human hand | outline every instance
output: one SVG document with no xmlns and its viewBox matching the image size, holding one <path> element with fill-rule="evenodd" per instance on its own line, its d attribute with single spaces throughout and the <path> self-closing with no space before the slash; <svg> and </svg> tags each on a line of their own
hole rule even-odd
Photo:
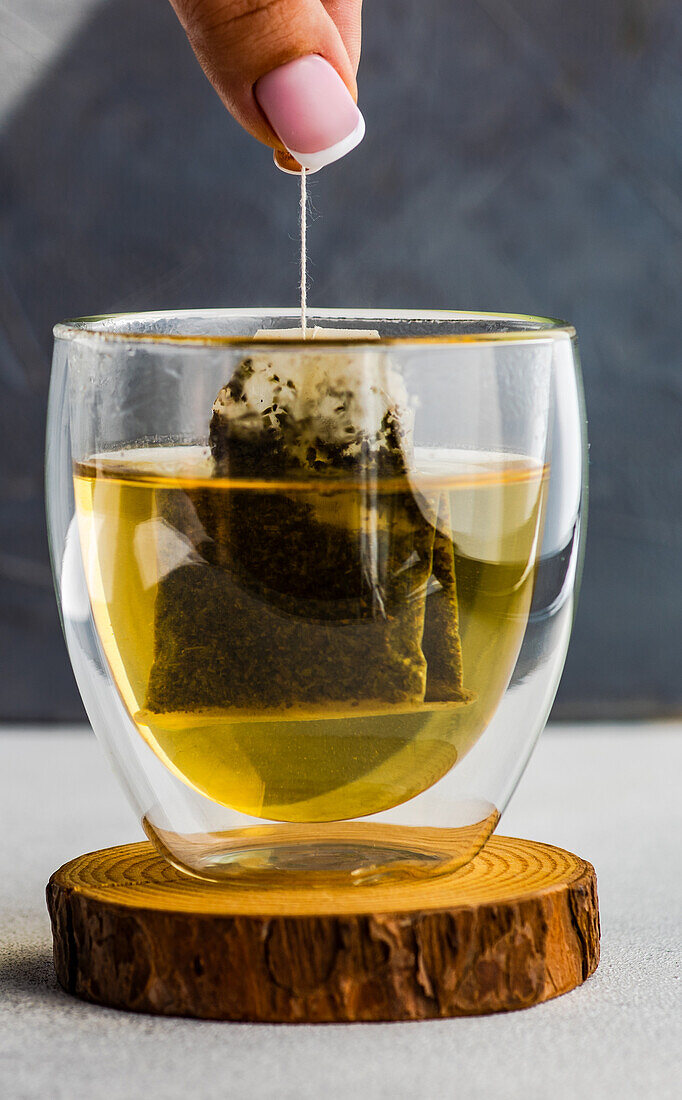
<svg viewBox="0 0 682 1100">
<path fill-rule="evenodd" d="M 355 102 L 357 95 L 355 76 L 360 56 L 362 0 L 170 0 L 203 69 L 229 111 L 250 134 L 275 149 L 275 161 L 284 171 L 300 171 L 301 166 L 314 172 L 345 155 L 364 138 L 364 120 Z"/>
</svg>

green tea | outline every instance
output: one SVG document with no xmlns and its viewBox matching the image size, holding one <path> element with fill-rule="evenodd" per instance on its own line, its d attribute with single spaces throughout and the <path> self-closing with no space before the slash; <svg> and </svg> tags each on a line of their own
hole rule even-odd
<svg viewBox="0 0 682 1100">
<path fill-rule="evenodd" d="M 208 447 L 147 447 L 100 454 L 74 468 L 76 504 L 87 581 L 97 629 L 120 694 L 140 733 L 157 755 L 185 783 L 218 802 L 261 819 L 296 822 L 335 821 L 376 813 L 408 800 L 436 782 L 462 758 L 486 728 L 508 684 L 522 642 L 531 601 L 542 522 L 546 469 L 524 456 L 470 451 L 414 451 L 411 468 L 373 466 L 370 476 L 358 476 L 358 468 L 295 477 L 271 468 L 251 478 L 238 470 L 222 477 Z"/>
</svg>

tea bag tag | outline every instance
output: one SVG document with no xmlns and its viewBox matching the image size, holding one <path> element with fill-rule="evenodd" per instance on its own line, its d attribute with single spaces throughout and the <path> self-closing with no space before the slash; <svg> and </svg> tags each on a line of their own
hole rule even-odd
<svg viewBox="0 0 682 1100">
<path fill-rule="evenodd" d="M 336 342 L 340 341 L 361 339 L 368 340 L 380 340 L 380 335 L 377 329 L 343 329 L 327 328 L 320 326 L 316 326 L 311 329 L 307 329 L 305 339 L 311 340 Z M 269 329 L 258 329 L 254 336 L 253 340 L 277 340 L 285 341 L 302 340 L 302 328 Z"/>
</svg>

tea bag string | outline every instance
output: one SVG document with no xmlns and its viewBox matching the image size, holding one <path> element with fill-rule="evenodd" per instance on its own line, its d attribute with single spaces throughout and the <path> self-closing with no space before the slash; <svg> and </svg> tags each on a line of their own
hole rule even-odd
<svg viewBox="0 0 682 1100">
<path fill-rule="evenodd" d="M 301 167 L 300 180 L 300 287 L 301 319 L 302 339 L 307 339 L 307 196 L 306 169 Z"/>
</svg>

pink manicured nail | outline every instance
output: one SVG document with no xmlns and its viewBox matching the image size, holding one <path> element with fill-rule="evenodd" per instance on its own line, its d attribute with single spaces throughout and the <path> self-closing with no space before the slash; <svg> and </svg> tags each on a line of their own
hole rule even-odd
<svg viewBox="0 0 682 1100">
<path fill-rule="evenodd" d="M 312 173 L 341 158 L 358 145 L 364 136 L 365 126 L 363 117 L 338 73 L 326 60 L 317 55 L 308 55 L 289 62 L 261 77 L 255 86 L 255 94 L 273 129 L 292 156 Z"/>
</svg>

